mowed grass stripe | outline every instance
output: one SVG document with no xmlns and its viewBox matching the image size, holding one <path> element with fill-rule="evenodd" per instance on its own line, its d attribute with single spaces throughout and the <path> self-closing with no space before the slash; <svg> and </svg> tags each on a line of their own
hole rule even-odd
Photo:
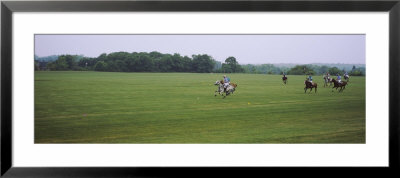
<svg viewBox="0 0 400 178">
<path fill-rule="evenodd" d="M 331 88 L 324 88 L 322 80 L 315 76 L 315 80 L 319 85 L 317 93 L 304 93 L 304 83 L 305 76 L 289 76 L 289 82 L 286 86 L 281 83 L 281 76 L 276 75 L 246 74 L 235 74 L 229 75 L 234 83 L 238 84 L 237 92 L 223 100 L 221 96 L 214 97 L 214 92 L 217 88 L 212 84 L 217 80 L 222 78 L 222 74 L 170 73 L 122 73 L 100 72 L 35 72 L 35 143 L 365 143 L 365 77 L 352 77 L 349 86 L 341 93 L 331 92 Z"/>
</svg>

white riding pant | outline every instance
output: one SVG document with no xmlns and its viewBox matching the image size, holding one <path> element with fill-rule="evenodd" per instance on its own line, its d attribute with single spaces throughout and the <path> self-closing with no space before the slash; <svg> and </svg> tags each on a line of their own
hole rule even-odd
<svg viewBox="0 0 400 178">
<path fill-rule="evenodd" d="M 224 83 L 224 88 L 227 88 L 228 87 L 230 83 Z"/>
</svg>

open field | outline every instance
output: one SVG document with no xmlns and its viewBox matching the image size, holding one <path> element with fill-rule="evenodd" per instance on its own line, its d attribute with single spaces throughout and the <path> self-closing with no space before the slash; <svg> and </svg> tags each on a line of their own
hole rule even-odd
<svg viewBox="0 0 400 178">
<path fill-rule="evenodd" d="M 217 87 L 213 85 L 216 80 L 221 79 L 223 74 L 175 73 L 125 73 L 103 72 L 49 72 L 35 72 L 35 143 L 365 143 L 365 77 L 351 77 L 349 84 L 342 93 L 332 92 L 330 88 L 324 88 L 322 76 L 313 76 L 314 80 L 319 85 L 317 93 L 304 93 L 304 80 L 307 76 L 288 76 L 288 85 L 283 85 L 280 75 L 246 74 L 230 74 L 231 81 L 238 84 L 236 92 L 224 99 L 220 96 L 214 97 L 214 92 Z"/>
</svg>

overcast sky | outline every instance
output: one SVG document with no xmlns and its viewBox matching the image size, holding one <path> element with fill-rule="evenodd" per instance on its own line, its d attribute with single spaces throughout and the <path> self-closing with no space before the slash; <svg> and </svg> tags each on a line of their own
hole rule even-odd
<svg viewBox="0 0 400 178">
<path fill-rule="evenodd" d="M 212 56 L 216 60 L 222 62 L 230 56 L 234 56 L 240 64 L 288 63 L 336 63 L 359 64 L 365 64 L 365 35 L 35 35 L 35 55 L 42 57 L 51 55 L 72 54 L 83 55 L 89 57 L 98 57 L 101 53 L 123 52 L 146 52 L 157 51 L 163 53 L 178 53 L 184 56 L 190 56 L 194 54 L 207 54 Z"/>
</svg>

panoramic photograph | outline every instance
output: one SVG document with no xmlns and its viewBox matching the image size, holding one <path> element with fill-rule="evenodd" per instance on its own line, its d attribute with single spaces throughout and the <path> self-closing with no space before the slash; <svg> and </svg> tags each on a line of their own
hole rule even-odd
<svg viewBox="0 0 400 178">
<path fill-rule="evenodd" d="M 34 39 L 34 144 L 79 144 L 83 143 L 126 144 L 307 144 L 315 143 L 320 144 L 366 144 L 366 38 L 364 34 L 35 34 Z"/>
</svg>

